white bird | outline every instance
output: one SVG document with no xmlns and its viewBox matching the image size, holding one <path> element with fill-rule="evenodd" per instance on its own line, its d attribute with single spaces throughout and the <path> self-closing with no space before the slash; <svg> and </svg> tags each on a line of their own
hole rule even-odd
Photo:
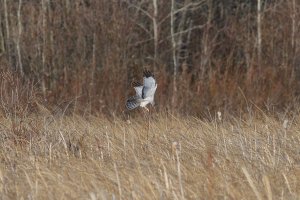
<svg viewBox="0 0 300 200">
<path fill-rule="evenodd" d="M 154 77 L 153 73 L 148 70 L 145 70 L 143 73 L 144 85 L 143 85 L 138 82 L 133 82 L 133 86 L 136 92 L 136 95 L 128 98 L 126 104 L 126 108 L 130 110 L 134 109 L 140 106 L 140 107 L 145 108 L 149 113 L 149 109 L 145 106 L 150 103 L 151 103 L 153 107 L 154 103 L 154 95 L 156 91 L 157 87 L 156 81 L 154 78 Z"/>
</svg>

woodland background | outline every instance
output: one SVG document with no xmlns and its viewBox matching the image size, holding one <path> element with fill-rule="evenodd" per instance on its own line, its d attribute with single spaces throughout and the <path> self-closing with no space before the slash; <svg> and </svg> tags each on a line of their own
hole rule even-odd
<svg viewBox="0 0 300 200">
<path fill-rule="evenodd" d="M 199 115 L 205 111 L 239 112 L 255 106 L 266 111 L 284 111 L 294 109 L 298 102 L 300 73 L 300 2 L 295 0 L 194 0 L 102 0 L 98 1 L 86 0 L 0 0 L 0 29 L 1 105 L 4 110 L 12 109 L 21 111 L 35 109 L 37 103 L 50 106 L 63 112 L 71 111 L 87 113 L 100 113 L 112 115 L 124 112 L 126 98 L 134 92 L 130 83 L 134 80 L 140 80 L 144 67 L 153 70 L 158 82 L 156 98 L 156 110 L 171 110 L 187 114 Z"/>
</svg>

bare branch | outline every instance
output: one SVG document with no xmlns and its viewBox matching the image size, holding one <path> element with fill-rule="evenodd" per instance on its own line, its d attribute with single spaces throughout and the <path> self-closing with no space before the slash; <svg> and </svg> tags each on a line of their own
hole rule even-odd
<svg viewBox="0 0 300 200">
<path fill-rule="evenodd" d="M 121 0 L 126 3 L 132 7 L 133 7 L 140 11 L 152 20 L 153 18 L 153 16 L 148 12 L 140 7 L 137 6 L 125 0 Z"/>
</svg>

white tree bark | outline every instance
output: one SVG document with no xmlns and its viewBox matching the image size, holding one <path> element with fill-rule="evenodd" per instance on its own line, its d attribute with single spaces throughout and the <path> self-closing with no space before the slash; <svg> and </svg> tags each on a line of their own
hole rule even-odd
<svg viewBox="0 0 300 200">
<path fill-rule="evenodd" d="M 213 4 L 212 0 L 209 0 L 209 2 L 207 2 L 208 8 L 208 17 L 205 30 L 203 31 L 202 44 L 201 61 L 201 77 L 203 78 L 204 75 L 207 68 L 207 63 L 209 62 L 210 54 L 210 46 L 211 42 L 209 39 L 209 31 L 211 27 L 211 24 L 213 16 Z"/>
<path fill-rule="evenodd" d="M 176 78 L 177 80 L 177 74 L 178 62 L 176 54 L 176 48 L 177 48 L 175 36 L 175 28 L 174 23 L 175 19 L 174 18 L 175 6 L 175 2 L 176 1 L 172 0 L 171 7 L 171 18 L 170 16 L 171 22 L 170 20 L 171 28 L 171 36 L 172 46 L 173 64 L 173 90 L 172 101 L 172 105 L 175 106 L 176 97 L 177 89 Z"/>
<path fill-rule="evenodd" d="M 5 42 L 4 35 L 4 34 L 2 30 L 2 26 L 0 26 L 0 38 L 1 36 L 0 41 L 0 56 L 4 51 L 5 53 L 5 49 L 4 42 L 5 44 L 4 40 Z M 0 14 L 0 24 L 4 24 L 2 22 L 2 17 Z"/>
<path fill-rule="evenodd" d="M 296 23 L 296 0 L 292 0 L 292 31 L 291 35 L 292 39 L 291 37 L 292 41 L 291 42 L 293 50 L 295 49 L 295 39 Z"/>
<path fill-rule="evenodd" d="M 157 57 L 158 45 L 158 28 L 157 17 L 158 13 L 157 0 L 153 0 L 153 5 L 154 11 L 152 19 L 153 23 L 153 28 L 154 44 L 154 61 L 156 62 Z"/>
<path fill-rule="evenodd" d="M 4 10 L 5 18 L 6 34 L 7 48 L 7 52 L 9 63 L 11 63 L 10 48 L 10 30 L 8 18 L 8 11 L 7 4 L 7 0 L 4 0 Z"/>
<path fill-rule="evenodd" d="M 42 31 L 43 39 L 42 56 L 42 75 L 45 76 L 46 74 L 45 66 L 46 58 L 45 52 L 46 50 L 46 19 L 47 5 L 46 7 L 47 0 L 42 0 Z M 45 99 L 46 95 L 46 86 L 45 79 L 43 76 L 42 81 L 42 91 Z"/>
<path fill-rule="evenodd" d="M 22 29 L 21 14 L 22 0 L 19 0 L 18 13 L 17 11 L 18 21 L 18 32 L 17 45 L 16 43 L 18 56 L 19 70 L 22 77 L 24 74 L 22 62 L 20 46 L 21 37 L 22 33 Z"/>
<path fill-rule="evenodd" d="M 261 68 L 262 49 L 262 45 L 261 30 L 261 0 L 257 0 L 257 48 L 258 64 L 259 68 Z"/>
<path fill-rule="evenodd" d="M 175 30 L 174 21 L 175 21 L 174 17 L 175 7 L 175 2 L 176 1 L 172 0 L 171 15 L 170 19 L 172 20 L 170 21 L 171 27 L 171 34 L 172 46 L 173 58 L 174 76 L 178 75 L 177 74 L 177 70 L 178 64 L 176 53 L 177 43 L 176 45 Z"/>
</svg>

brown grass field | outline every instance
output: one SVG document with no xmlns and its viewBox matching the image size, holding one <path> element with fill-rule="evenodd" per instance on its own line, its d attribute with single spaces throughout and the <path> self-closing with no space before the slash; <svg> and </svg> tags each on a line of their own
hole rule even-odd
<svg viewBox="0 0 300 200">
<path fill-rule="evenodd" d="M 84 118 L 78 115 L 62 116 L 52 115 L 46 108 L 39 105 L 39 114 L 29 115 L 21 119 L 16 117 L 3 114 L 0 120 L 1 143 L 0 154 L 0 185 L 1 199 L 159 199 L 298 199 L 300 194 L 300 158 L 299 117 L 296 115 L 288 117 L 271 117 L 264 114 L 256 115 L 249 115 L 238 118 L 229 116 L 213 117 L 209 120 L 202 120 L 197 118 L 154 113 L 150 117 L 142 114 L 128 120 L 119 118 L 89 117 Z"/>
</svg>

